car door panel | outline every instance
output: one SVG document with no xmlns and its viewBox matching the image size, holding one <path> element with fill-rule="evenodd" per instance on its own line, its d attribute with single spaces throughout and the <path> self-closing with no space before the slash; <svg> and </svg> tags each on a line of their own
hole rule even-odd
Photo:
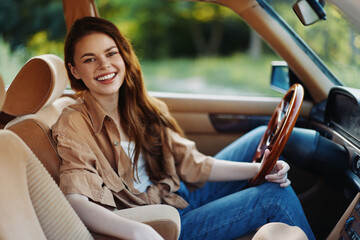
<svg viewBox="0 0 360 240">
<path fill-rule="evenodd" d="M 186 137 L 196 142 L 198 149 L 205 154 L 213 155 L 245 133 L 258 126 L 267 124 L 274 110 L 280 101 L 280 98 L 262 97 L 225 96 L 185 94 L 159 93 L 152 93 L 152 95 L 162 100 L 168 105 L 169 109 L 184 131 L 186 135 Z M 312 106 L 312 102 L 304 101 L 299 118 L 305 121 L 309 117 Z"/>
</svg>

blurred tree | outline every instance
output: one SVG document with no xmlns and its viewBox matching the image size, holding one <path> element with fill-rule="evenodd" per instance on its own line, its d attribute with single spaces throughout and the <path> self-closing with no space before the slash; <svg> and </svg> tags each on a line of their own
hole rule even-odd
<svg viewBox="0 0 360 240">
<path fill-rule="evenodd" d="M 142 0 L 133 1 L 117 0 L 98 0 L 98 5 L 101 16 L 114 22 L 132 41 L 136 49 L 140 50 L 140 56 L 147 58 L 160 58 L 178 56 L 194 57 L 207 55 L 228 54 L 240 49 L 246 49 L 248 45 L 249 36 L 249 31 L 244 22 L 234 13 L 230 10 L 215 4 L 207 3 L 199 3 L 184 1 L 178 1 L 158 0 L 154 1 Z"/>
<path fill-rule="evenodd" d="M 248 49 L 250 32 L 245 23 L 231 10 L 212 3 L 201 3 L 181 1 L 155 0 L 157 1 L 141 0 L 132 1 L 124 0 L 96 0 L 97 5 L 101 16 L 115 23 L 131 40 L 140 58 L 155 59 L 174 57 L 189 57 L 232 54 L 236 51 L 242 51 Z M 13 50 L 19 46 L 26 46 L 31 49 L 33 55 L 48 52 L 61 55 L 62 51 L 62 46 L 66 32 L 61 0 L 13 0 L 13 1 L 0 1 L 0 33 L 5 41 L 10 43 Z"/>
<path fill-rule="evenodd" d="M 99 10 L 101 16 L 115 23 L 119 28 L 123 32 L 130 38 L 136 49 L 140 51 L 138 54 L 143 57 L 155 59 L 171 55 L 171 50 L 173 42 L 171 36 L 166 35 L 172 32 L 172 28 L 175 24 L 175 20 L 173 14 L 174 11 L 172 3 L 165 0 L 150 1 L 146 0 L 128 1 L 120 0 L 116 1 L 107 0 L 103 1 L 97 1 Z"/>
<path fill-rule="evenodd" d="M 62 2 L 59 0 L 13 0 L 11 1 L 0 1 L 0 32 L 4 39 L 11 44 L 12 49 L 22 45 L 24 46 L 31 37 L 38 32 L 45 30 L 48 34 L 47 35 L 50 40 L 61 40 L 64 38 L 66 31 L 64 18 L 62 8 Z"/>
<path fill-rule="evenodd" d="M 13 51 L 11 51 L 9 43 L 8 43 L 3 40 L 1 36 L 0 37 L 0 75 L 2 76 L 6 86 L 8 86 L 15 77 L 16 75 L 23 65 L 29 58 L 22 49 L 18 48 L 17 50 Z"/>
<path fill-rule="evenodd" d="M 194 45 L 198 55 L 217 55 L 221 44 L 223 32 L 223 25 L 221 21 L 223 16 L 219 5 L 212 4 L 206 3 L 200 3 L 186 2 L 186 4 L 180 4 L 176 7 L 179 15 L 188 20 L 191 34 Z"/>
</svg>

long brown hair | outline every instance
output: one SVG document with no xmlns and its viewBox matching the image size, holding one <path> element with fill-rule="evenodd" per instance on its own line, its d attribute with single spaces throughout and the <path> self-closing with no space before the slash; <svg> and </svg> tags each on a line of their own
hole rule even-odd
<svg viewBox="0 0 360 240">
<path fill-rule="evenodd" d="M 131 141 L 135 141 L 135 147 L 133 167 L 135 180 L 137 173 L 137 164 L 140 152 L 144 154 L 150 176 L 153 180 L 159 180 L 167 176 L 163 164 L 164 158 L 162 148 L 162 144 L 167 142 L 166 128 L 169 128 L 183 136 L 183 133 L 176 121 L 170 114 L 165 103 L 155 98 L 148 95 L 143 79 L 140 64 L 129 41 L 123 36 L 115 25 L 104 19 L 93 17 L 85 17 L 75 21 L 66 38 L 64 51 L 65 63 L 72 88 L 78 93 L 87 89 L 82 80 L 78 80 L 72 75 L 68 65 L 69 63 L 75 66 L 74 60 L 75 48 L 76 43 L 83 37 L 95 32 L 104 33 L 113 39 L 117 46 L 126 66 L 126 72 L 124 82 L 120 88 L 119 101 L 119 107 L 121 119 L 121 125 Z"/>
</svg>

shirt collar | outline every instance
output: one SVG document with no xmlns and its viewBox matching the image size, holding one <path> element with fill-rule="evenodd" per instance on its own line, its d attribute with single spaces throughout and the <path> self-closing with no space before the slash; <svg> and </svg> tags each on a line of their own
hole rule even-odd
<svg viewBox="0 0 360 240">
<path fill-rule="evenodd" d="M 108 114 L 105 111 L 98 102 L 89 91 L 85 91 L 83 97 L 84 102 L 88 111 L 89 116 L 92 123 L 95 134 L 99 133 L 103 125 L 105 119 L 109 118 Z"/>
</svg>

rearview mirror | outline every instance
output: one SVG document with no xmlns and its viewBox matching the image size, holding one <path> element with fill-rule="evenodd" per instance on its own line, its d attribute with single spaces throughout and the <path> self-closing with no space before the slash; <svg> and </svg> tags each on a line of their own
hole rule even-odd
<svg viewBox="0 0 360 240">
<path fill-rule="evenodd" d="M 324 0 L 320 0 L 321 2 L 317 0 L 297 0 L 295 4 L 293 5 L 293 9 L 296 14 L 304 26 L 310 25 L 320 20 L 320 19 L 325 20 L 326 20 L 326 14 L 323 8 L 325 2 Z"/>
</svg>

